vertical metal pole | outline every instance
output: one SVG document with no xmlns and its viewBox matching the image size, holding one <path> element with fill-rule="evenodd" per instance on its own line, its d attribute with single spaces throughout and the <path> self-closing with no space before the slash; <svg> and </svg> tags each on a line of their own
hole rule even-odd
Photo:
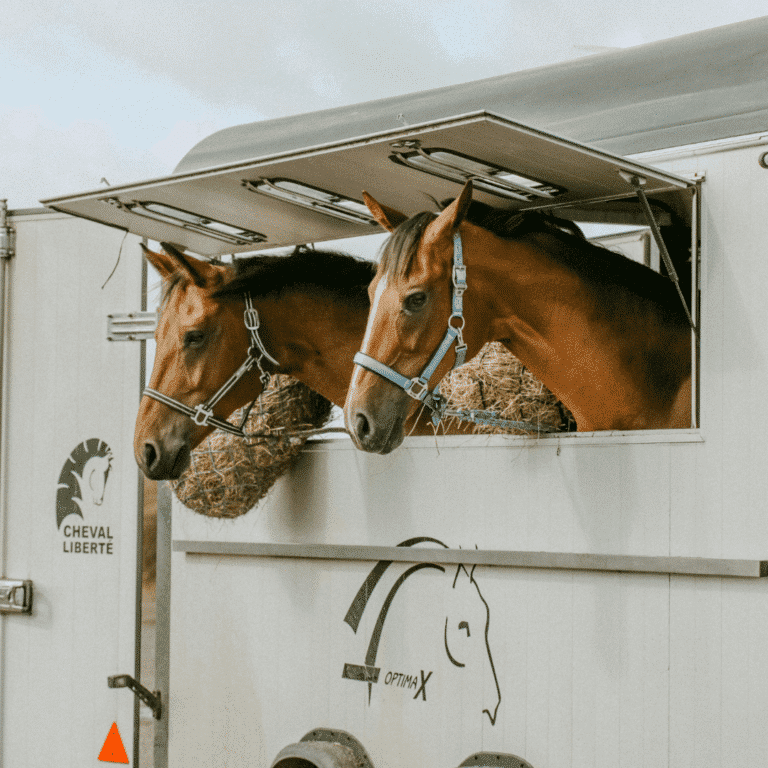
<svg viewBox="0 0 768 768">
<path fill-rule="evenodd" d="M 144 474 L 137 468 L 137 512 L 136 591 L 137 595 L 135 617 L 135 646 L 136 650 L 133 675 L 135 680 L 142 681 L 142 648 L 143 626 L 143 572 L 144 530 Z M 140 714 L 140 699 L 134 696 L 134 765 L 140 766 L 141 719 Z M 139 401 L 144 387 L 146 368 L 145 354 L 146 350 L 146 343 L 142 339 L 139 343 L 140 362 L 139 367 Z M 140 307 L 142 311 L 146 308 L 146 260 L 141 258 L 141 274 Z"/>
<path fill-rule="evenodd" d="M 7 404 L 7 388 L 8 383 L 6 355 L 7 351 L 8 321 L 8 263 L 13 253 L 13 233 L 8 222 L 7 200 L 3 198 L 0 202 L 0 577 L 5 575 L 7 551 L 7 452 L 6 448 L 8 411 Z M 4 765 L 3 736 L 3 714 L 7 705 L 5 701 L 5 672 L 8 662 L 5 650 L 4 617 L 0 615 L 0 766 Z"/>
<path fill-rule="evenodd" d="M 679 279 L 655 218 L 642 186 L 646 182 L 643 178 L 620 171 L 622 176 L 634 189 L 644 211 L 645 217 L 655 239 L 669 276 L 676 288 L 692 329 L 696 332 L 696 326 L 686 300 L 679 286 Z"/>
<path fill-rule="evenodd" d="M 157 541 L 156 594 L 156 656 L 155 687 L 162 692 L 163 702 L 162 718 L 155 722 L 154 768 L 168 768 L 168 720 L 170 708 L 173 704 L 169 688 L 170 613 L 171 587 L 171 490 L 168 482 L 159 482 L 157 488 Z"/>
<path fill-rule="evenodd" d="M 691 264 L 691 312 L 695 321 L 695 327 L 692 337 L 692 405 L 692 414 L 691 423 L 694 428 L 700 426 L 700 347 L 700 334 L 698 330 L 701 322 L 700 311 L 701 262 L 700 245 L 703 241 L 701 235 L 701 188 L 699 184 L 692 188 Z"/>
</svg>

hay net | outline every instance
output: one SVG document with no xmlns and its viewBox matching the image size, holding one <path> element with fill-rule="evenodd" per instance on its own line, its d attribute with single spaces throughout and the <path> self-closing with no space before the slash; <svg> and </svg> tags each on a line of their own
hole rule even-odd
<svg viewBox="0 0 768 768">
<path fill-rule="evenodd" d="M 493 342 L 485 345 L 475 357 L 464 365 L 451 371 L 440 384 L 440 392 L 447 400 L 447 408 L 455 410 L 485 410 L 494 412 L 502 419 L 529 423 L 538 426 L 550 427 L 558 431 L 574 431 L 577 425 L 570 411 L 514 356 L 501 343 Z M 501 434 L 532 434 L 528 431 L 478 424 L 469 424 L 465 430 L 470 433 Z M 458 417 L 448 417 L 445 421 L 445 426 L 459 426 Z"/>
<path fill-rule="evenodd" d="M 247 512 L 263 498 L 279 477 L 289 470 L 300 454 L 308 435 L 284 434 L 322 427 L 329 419 L 332 403 L 301 383 L 285 375 L 277 375 L 257 400 L 244 427 L 246 434 L 267 435 L 247 440 L 218 430 L 209 435 L 191 454 L 189 468 L 170 486 L 180 502 L 191 510 L 210 517 L 235 518 Z M 232 423 L 240 424 L 244 411 L 240 408 L 229 419 Z"/>
<path fill-rule="evenodd" d="M 171 485 L 175 495 L 189 509 L 210 517 L 235 518 L 250 510 L 264 497 L 280 476 L 286 473 L 297 460 L 309 435 L 284 434 L 323 427 L 330 418 L 332 403 L 303 384 L 285 375 L 277 375 L 257 400 L 245 426 L 245 432 L 271 435 L 265 438 L 244 439 L 216 430 L 192 452 L 189 468 Z M 496 412 L 500 418 L 551 427 L 559 431 L 570 431 L 576 428 L 573 416 L 551 392 L 499 343 L 494 342 L 486 345 L 476 357 L 444 378 L 439 387 L 451 410 L 483 409 Z M 528 431 L 461 422 L 455 417 L 445 419 L 438 432 L 452 426 L 463 433 L 510 434 L 532 434 Z M 229 420 L 238 425 L 244 416 L 240 409 Z"/>
</svg>

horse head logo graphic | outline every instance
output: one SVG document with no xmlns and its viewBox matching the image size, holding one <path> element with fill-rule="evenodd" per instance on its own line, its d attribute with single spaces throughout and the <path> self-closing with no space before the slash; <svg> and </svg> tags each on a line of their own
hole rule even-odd
<svg viewBox="0 0 768 768">
<path fill-rule="evenodd" d="M 100 506 L 103 502 L 107 481 L 112 465 L 113 455 L 109 446 L 99 439 L 93 438 L 82 442 L 71 452 L 61 471 L 57 488 L 57 527 L 59 527 L 66 516 L 70 514 L 76 514 L 83 518 L 83 506 Z"/>
<path fill-rule="evenodd" d="M 465 565 L 459 565 L 456 570 L 452 585 L 446 604 L 447 612 L 444 629 L 445 651 L 451 663 L 459 669 L 473 670 L 475 675 L 485 677 L 483 688 L 486 698 L 482 712 L 487 714 L 492 725 L 496 723 L 496 718 L 501 699 L 501 693 L 489 643 L 490 609 L 481 592 L 475 577 L 476 566 L 472 566 L 468 571 Z"/>
<path fill-rule="evenodd" d="M 440 627 L 440 633 L 443 637 L 445 654 L 453 669 L 468 672 L 468 678 L 479 680 L 486 699 L 480 709 L 494 726 L 501 701 L 501 693 L 489 642 L 490 610 L 475 577 L 475 567 L 468 568 L 463 565 L 445 567 L 436 563 L 421 562 L 406 569 L 394 582 L 384 600 L 371 634 L 363 664 L 345 664 L 342 677 L 367 683 L 370 702 L 373 685 L 379 682 L 380 667 L 376 666 L 377 655 L 386 617 L 399 590 L 410 577 L 427 569 L 437 570 L 449 577 L 444 603 L 446 610 L 444 627 Z M 394 561 L 382 560 L 375 565 L 353 599 L 344 621 L 357 633 L 363 613 L 368 605 L 373 591 Z M 431 537 L 417 537 L 403 542 L 397 546 L 407 547 L 426 542 L 433 543 L 447 549 L 447 545 Z M 415 694 L 426 700 L 425 685 L 432 671 L 426 675 L 421 671 L 421 686 Z"/>
</svg>

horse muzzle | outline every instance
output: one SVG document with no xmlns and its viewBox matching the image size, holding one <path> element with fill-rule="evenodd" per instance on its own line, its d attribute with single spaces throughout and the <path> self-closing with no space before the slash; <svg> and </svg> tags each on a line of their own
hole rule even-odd
<svg viewBox="0 0 768 768">
<path fill-rule="evenodd" d="M 135 457 L 138 465 L 148 479 L 157 481 L 178 479 L 189 464 L 191 451 L 189 441 L 181 437 L 174 437 L 169 439 L 151 439 L 143 442 L 135 447 Z"/>
<path fill-rule="evenodd" d="M 351 403 L 345 410 L 345 419 L 347 428 L 357 448 L 372 453 L 387 454 L 399 447 L 404 438 L 404 424 L 411 404 L 410 397 L 397 397 L 391 401 L 385 401 L 380 407 L 372 407 L 362 403 Z"/>
</svg>

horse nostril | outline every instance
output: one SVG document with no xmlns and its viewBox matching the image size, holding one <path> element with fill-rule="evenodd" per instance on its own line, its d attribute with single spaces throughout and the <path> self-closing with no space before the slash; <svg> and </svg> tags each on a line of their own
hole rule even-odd
<svg viewBox="0 0 768 768">
<path fill-rule="evenodd" d="M 144 448 L 144 459 L 147 470 L 151 469 L 156 461 L 158 456 L 157 452 L 153 444 L 149 442 L 146 442 Z"/>
<path fill-rule="evenodd" d="M 361 440 L 365 439 L 370 433 L 370 426 L 367 418 L 363 413 L 359 413 L 356 415 L 355 428 L 355 433 Z"/>
</svg>

